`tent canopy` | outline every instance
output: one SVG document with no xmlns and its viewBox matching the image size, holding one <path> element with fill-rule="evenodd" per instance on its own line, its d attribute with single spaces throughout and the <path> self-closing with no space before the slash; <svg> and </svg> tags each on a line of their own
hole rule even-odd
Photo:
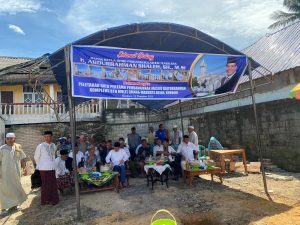
<svg viewBox="0 0 300 225">
<path fill-rule="evenodd" d="M 148 50 L 183 52 L 219 54 L 246 55 L 245 54 L 216 39 L 211 36 L 200 31 L 194 28 L 182 25 L 170 23 L 164 23 L 153 22 L 149 23 L 138 23 L 120 26 L 111 28 L 97 32 L 72 43 L 72 45 L 85 45 L 106 46 L 137 49 Z M 53 72 L 57 81 L 61 85 L 63 96 L 67 96 L 67 81 L 64 57 L 64 48 L 63 47 L 49 56 Z M 166 100 L 162 101 L 152 100 L 136 100 L 141 104 L 151 109 L 159 109 L 175 100 Z M 85 101 L 83 98 L 75 98 L 75 104 Z"/>
</svg>

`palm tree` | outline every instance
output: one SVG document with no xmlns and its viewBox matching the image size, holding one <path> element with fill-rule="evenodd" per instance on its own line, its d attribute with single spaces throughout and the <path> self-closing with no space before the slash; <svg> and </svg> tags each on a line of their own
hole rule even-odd
<svg viewBox="0 0 300 225">
<path fill-rule="evenodd" d="M 277 20 L 277 21 L 269 26 L 269 29 L 274 29 L 279 27 L 283 27 L 299 20 L 300 20 L 300 0 L 284 0 L 283 2 L 283 6 L 289 11 L 287 12 L 281 11 L 279 10 L 274 12 L 271 16 L 272 19 Z"/>
</svg>

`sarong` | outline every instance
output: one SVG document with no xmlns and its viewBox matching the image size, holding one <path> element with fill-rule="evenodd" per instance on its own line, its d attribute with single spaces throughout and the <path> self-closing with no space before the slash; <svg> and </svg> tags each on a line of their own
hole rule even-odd
<svg viewBox="0 0 300 225">
<path fill-rule="evenodd" d="M 48 205 L 46 204 L 56 205 L 59 201 L 59 197 L 58 192 L 57 183 L 55 175 L 55 170 L 42 171 L 42 169 L 40 172 L 42 181 L 41 192 L 41 205 Z"/>
<path fill-rule="evenodd" d="M 57 185 L 59 190 L 62 190 L 70 188 L 74 186 L 74 177 L 73 173 L 68 173 L 70 174 L 66 174 L 58 177 L 57 180 Z"/>
</svg>

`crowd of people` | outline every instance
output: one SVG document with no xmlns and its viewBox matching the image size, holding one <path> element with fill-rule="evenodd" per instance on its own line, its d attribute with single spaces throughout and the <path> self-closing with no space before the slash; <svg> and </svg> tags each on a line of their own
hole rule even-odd
<svg viewBox="0 0 300 225">
<path fill-rule="evenodd" d="M 145 177 L 145 173 L 144 168 L 146 159 L 149 157 L 165 156 L 172 170 L 174 180 L 178 180 L 184 167 L 186 161 L 197 159 L 199 150 L 198 143 L 198 138 L 193 126 L 188 126 L 188 135 L 184 135 L 175 124 L 171 132 L 161 123 L 156 131 L 150 126 L 147 137 L 141 137 L 137 132 L 135 127 L 131 127 L 131 133 L 128 134 L 126 138 L 120 137 L 114 142 L 111 140 L 104 141 L 97 143 L 95 136 L 89 137 L 83 134 L 77 137 L 75 146 L 72 149 L 70 136 L 69 138 L 61 137 L 55 145 L 53 142 L 53 135 L 51 131 L 44 131 L 44 141 L 38 145 L 35 151 L 34 158 L 36 165 L 36 169 L 39 173 L 41 180 L 41 205 L 56 205 L 59 201 L 59 197 L 58 190 L 63 191 L 74 186 L 73 161 L 74 157 L 73 152 L 76 152 L 76 156 L 77 168 L 84 168 L 88 170 L 100 171 L 101 166 L 110 164 L 113 170 L 119 172 L 120 176 L 120 186 L 126 187 L 125 181 L 126 177 L 126 170 L 130 171 L 131 176 L 135 177 L 138 176 Z M 21 185 L 20 179 L 26 156 L 20 145 L 15 143 L 15 133 L 8 133 L 6 136 L 6 144 L 0 147 L 0 161 L 1 175 L 0 198 L 1 210 L 14 209 L 26 199 L 26 195 Z"/>
</svg>

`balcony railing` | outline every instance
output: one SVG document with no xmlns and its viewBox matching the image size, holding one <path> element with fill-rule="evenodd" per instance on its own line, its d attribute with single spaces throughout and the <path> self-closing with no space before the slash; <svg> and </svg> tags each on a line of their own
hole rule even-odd
<svg viewBox="0 0 300 225">
<path fill-rule="evenodd" d="M 51 105 L 44 103 L 11 103 L 13 104 L 0 103 L 0 115 L 5 119 L 7 123 L 14 124 L 18 121 L 18 123 L 22 123 L 22 121 L 30 123 L 34 123 L 38 120 L 40 122 L 55 122 L 58 120 L 56 115 L 64 122 L 69 121 L 69 113 L 67 109 L 64 104 L 59 104 Z M 79 120 L 95 120 L 100 117 L 102 112 L 101 105 L 97 102 L 86 102 L 76 106 L 75 110 L 76 114 L 76 118 Z M 34 122 L 28 122 L 32 120 Z"/>
</svg>

